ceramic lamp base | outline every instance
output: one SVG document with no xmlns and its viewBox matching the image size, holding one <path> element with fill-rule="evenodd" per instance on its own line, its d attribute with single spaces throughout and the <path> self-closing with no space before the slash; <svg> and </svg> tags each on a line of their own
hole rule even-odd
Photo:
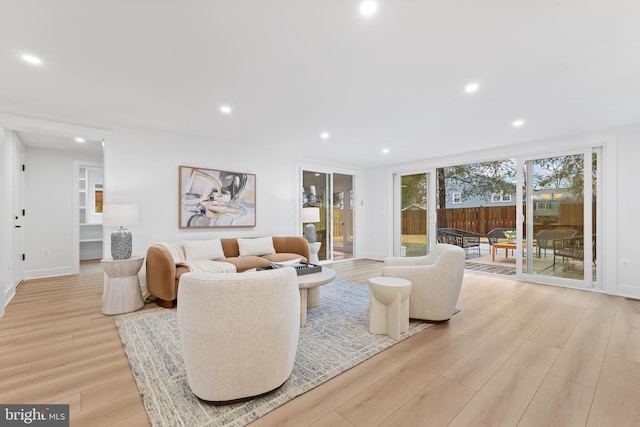
<svg viewBox="0 0 640 427">
<path fill-rule="evenodd" d="M 310 223 L 305 226 L 304 235 L 305 239 L 310 243 L 315 243 L 316 241 L 316 230 L 314 225 Z"/>
<path fill-rule="evenodd" d="M 129 259 L 132 254 L 132 234 L 126 229 L 122 228 L 115 231 L 111 234 L 111 255 L 114 260 L 120 260 Z"/>
</svg>

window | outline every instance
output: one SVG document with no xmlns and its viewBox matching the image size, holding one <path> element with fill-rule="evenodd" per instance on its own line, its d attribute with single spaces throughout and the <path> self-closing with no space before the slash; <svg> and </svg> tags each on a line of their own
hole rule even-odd
<svg viewBox="0 0 640 427">
<path fill-rule="evenodd" d="M 536 201 L 535 208 L 537 210 L 549 210 L 549 207 L 550 205 L 548 201 L 538 201 L 537 203 Z"/>
<path fill-rule="evenodd" d="M 492 194 L 491 197 L 491 202 L 494 203 L 507 202 L 511 202 L 511 195 L 509 194 Z"/>
<path fill-rule="evenodd" d="M 453 193 L 452 196 L 453 204 L 460 204 L 461 202 L 461 193 L 457 192 L 455 193 Z"/>
</svg>

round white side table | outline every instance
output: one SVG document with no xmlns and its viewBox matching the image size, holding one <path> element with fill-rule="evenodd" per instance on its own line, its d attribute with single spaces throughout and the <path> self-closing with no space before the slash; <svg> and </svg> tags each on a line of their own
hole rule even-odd
<svg viewBox="0 0 640 427">
<path fill-rule="evenodd" d="M 402 278 L 388 277 L 375 277 L 369 279 L 370 291 L 370 312 L 369 321 L 370 333 L 375 334 L 386 334 L 393 339 L 399 340 L 401 333 L 407 332 L 409 328 L 409 299 L 412 285 L 411 281 Z"/>
<path fill-rule="evenodd" d="M 105 278 L 103 292 L 103 302 L 102 313 L 109 315 L 126 313 L 138 310 L 144 306 L 144 302 L 138 277 L 138 273 L 144 261 L 144 257 L 140 256 L 132 256 L 131 258 L 123 260 L 104 259 L 101 261 L 105 274 Z"/>
</svg>

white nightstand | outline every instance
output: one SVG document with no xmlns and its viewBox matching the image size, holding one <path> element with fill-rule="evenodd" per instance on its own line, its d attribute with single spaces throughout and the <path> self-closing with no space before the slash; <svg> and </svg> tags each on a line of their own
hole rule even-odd
<svg viewBox="0 0 640 427">
<path fill-rule="evenodd" d="M 131 258 L 123 260 L 103 259 L 102 264 L 105 274 L 105 278 L 103 292 L 103 304 L 102 313 L 109 315 L 127 313 L 140 309 L 144 306 L 144 302 L 138 277 L 138 273 L 144 261 L 144 257 L 140 256 L 132 256 Z"/>
</svg>

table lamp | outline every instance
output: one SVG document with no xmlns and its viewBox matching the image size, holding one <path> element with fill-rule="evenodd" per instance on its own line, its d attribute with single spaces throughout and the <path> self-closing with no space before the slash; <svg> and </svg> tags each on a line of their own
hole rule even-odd
<svg viewBox="0 0 640 427">
<path fill-rule="evenodd" d="M 122 260 L 129 259 L 132 254 L 132 234 L 125 227 L 137 224 L 139 219 L 139 209 L 138 205 L 128 204 L 105 204 L 103 208 L 103 227 L 121 227 L 111 233 L 111 255 L 114 260 Z"/>
<path fill-rule="evenodd" d="M 305 226 L 304 235 L 305 239 L 310 243 L 316 243 L 316 231 L 315 227 L 313 223 L 320 221 L 320 208 L 316 207 L 307 207 L 302 209 L 302 222 L 308 224 Z"/>
</svg>

